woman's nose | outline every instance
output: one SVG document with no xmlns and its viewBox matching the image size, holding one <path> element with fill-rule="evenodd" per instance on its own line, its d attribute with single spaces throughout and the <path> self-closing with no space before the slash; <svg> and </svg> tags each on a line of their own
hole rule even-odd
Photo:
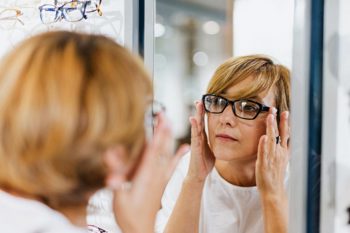
<svg viewBox="0 0 350 233">
<path fill-rule="evenodd" d="M 222 123 L 228 125 L 232 126 L 236 125 L 237 120 L 237 116 L 234 114 L 232 104 L 228 105 L 220 115 L 220 119 Z"/>
</svg>

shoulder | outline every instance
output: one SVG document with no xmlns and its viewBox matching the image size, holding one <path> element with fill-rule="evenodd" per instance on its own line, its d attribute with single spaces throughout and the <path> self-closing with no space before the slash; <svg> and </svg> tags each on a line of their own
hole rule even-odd
<svg viewBox="0 0 350 233">
<path fill-rule="evenodd" d="M 17 197 L 7 193 L 0 191 L 0 203 L 2 207 L 0 210 L 0 223 L 2 232 L 11 232 L 15 233 L 32 232 L 59 233 L 59 232 L 76 233 L 81 233 L 86 232 L 86 229 L 79 228 L 73 225 L 60 213 L 50 208 L 42 203 L 37 201 L 24 198 Z"/>
</svg>

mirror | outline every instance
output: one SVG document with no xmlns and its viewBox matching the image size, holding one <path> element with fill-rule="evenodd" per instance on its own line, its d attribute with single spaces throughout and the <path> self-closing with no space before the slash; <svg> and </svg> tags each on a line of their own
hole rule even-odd
<svg viewBox="0 0 350 233">
<path fill-rule="evenodd" d="M 203 94 L 207 93 L 207 86 L 217 67 L 231 57 L 236 57 L 254 54 L 264 54 L 272 58 L 274 63 L 283 65 L 291 70 L 292 60 L 294 5 L 294 0 L 252 0 L 248 1 L 242 0 L 231 1 L 227 0 L 216 1 L 202 0 L 156 0 L 156 7 L 154 70 L 154 79 L 155 99 L 162 102 L 166 106 L 167 114 L 171 120 L 178 145 L 191 142 L 191 128 L 188 118 L 195 113 L 195 100 L 201 100 Z M 199 232 L 263 232 L 263 222 L 258 190 L 255 185 L 255 163 L 256 159 L 258 140 L 254 144 L 253 152 L 247 160 L 242 159 L 243 154 L 240 147 L 235 145 L 225 146 L 231 143 L 226 141 L 240 141 L 239 129 L 229 119 L 225 124 L 231 124 L 230 128 L 222 127 L 220 132 L 225 131 L 223 142 L 218 146 L 210 134 L 218 133 L 210 126 L 211 116 L 206 116 L 206 120 L 209 143 L 213 153 L 211 160 L 205 160 L 206 168 L 210 167 L 215 159 L 213 170 L 207 171 L 204 186 L 198 190 L 193 183 L 189 186 L 188 169 L 190 161 L 190 155 L 185 155 L 169 183 L 163 195 L 162 208 L 158 215 L 156 232 L 162 232 L 166 226 L 170 229 L 177 229 L 181 232 L 182 223 L 188 221 L 181 216 L 194 214 L 192 223 L 196 223 L 199 217 Z M 238 88 L 252 85 L 248 82 L 243 84 L 239 83 L 228 87 L 222 95 L 229 99 L 229 95 L 234 95 Z M 255 128 L 258 132 L 260 125 L 253 126 L 252 121 L 236 123 Z M 235 104 L 235 113 L 230 113 L 234 119 L 240 116 Z M 232 157 L 224 157 L 226 149 L 232 151 Z M 190 212 L 200 204 L 199 212 Z M 221 109 L 223 114 L 229 114 L 225 109 Z M 261 99 L 257 102 L 269 103 Z M 242 173 L 233 172 L 238 170 Z M 192 230 L 197 231 L 195 226 Z"/>
<path fill-rule="evenodd" d="M 290 69 L 292 65 L 292 57 L 294 1 L 290 0 L 278 1 L 274 0 L 262 1 L 223 0 L 217 1 L 175 0 L 156 0 L 156 7 L 154 70 L 154 79 L 155 99 L 159 100 L 165 104 L 168 114 L 173 123 L 175 136 L 179 143 L 184 142 L 189 143 L 189 126 L 188 117 L 193 113 L 194 101 L 200 98 L 204 92 L 215 69 L 229 57 L 253 54 L 265 54 L 275 58 L 277 62 L 286 66 Z"/>
</svg>

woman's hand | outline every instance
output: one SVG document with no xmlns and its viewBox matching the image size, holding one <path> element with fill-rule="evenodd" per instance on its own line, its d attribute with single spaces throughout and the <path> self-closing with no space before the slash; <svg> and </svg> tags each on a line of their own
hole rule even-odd
<svg viewBox="0 0 350 233">
<path fill-rule="evenodd" d="M 158 124 L 153 139 L 147 146 L 143 155 L 141 163 L 138 168 L 129 187 L 121 189 L 115 191 L 113 208 L 117 222 L 124 233 L 143 233 L 154 232 L 154 227 L 156 214 L 160 207 L 160 202 L 164 189 L 174 170 L 180 158 L 190 148 L 187 146 L 182 146 L 173 157 L 172 155 L 173 143 L 172 134 L 168 123 L 162 113 L 159 115 Z"/>
<path fill-rule="evenodd" d="M 289 112 L 283 112 L 280 118 L 279 131 L 277 125 L 275 115 L 276 109 L 274 112 L 270 111 L 267 120 L 266 134 L 261 137 L 258 148 L 258 156 L 256 164 L 256 183 L 261 196 L 262 206 L 264 217 L 265 229 L 265 233 L 282 233 L 287 232 L 288 212 L 288 200 L 284 182 L 285 178 L 286 170 L 290 155 L 288 142 L 289 140 L 289 124 L 288 122 Z M 278 141 L 276 140 L 279 135 Z"/>
<path fill-rule="evenodd" d="M 196 112 L 195 116 L 190 117 L 191 129 L 191 156 L 189 170 L 187 175 L 187 179 L 203 182 L 206 178 L 210 171 L 214 168 L 215 158 L 208 144 L 207 137 L 204 127 L 204 115 L 205 115 L 203 103 L 200 101 L 195 101 Z"/>
<path fill-rule="evenodd" d="M 281 114 L 279 128 L 279 131 L 278 129 L 275 116 L 272 112 L 268 115 L 266 125 L 266 134 L 261 137 L 258 148 L 258 156 L 256 166 L 256 177 L 257 185 L 261 195 L 278 195 L 285 194 L 284 179 L 285 179 L 286 169 L 289 159 L 289 148 L 288 144 L 289 136 L 289 128 L 288 117 L 289 113 L 286 111 Z M 279 143 L 276 143 L 276 139 L 279 135 Z"/>
</svg>

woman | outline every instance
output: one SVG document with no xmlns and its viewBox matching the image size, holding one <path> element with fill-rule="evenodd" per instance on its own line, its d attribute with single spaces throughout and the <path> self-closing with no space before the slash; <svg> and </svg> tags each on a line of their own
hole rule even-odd
<svg viewBox="0 0 350 233">
<path fill-rule="evenodd" d="M 196 101 L 196 115 L 190 118 L 191 126 L 191 154 L 183 158 L 166 188 L 162 201 L 162 209 L 158 212 L 156 228 L 157 232 L 186 232 L 225 233 L 231 232 L 253 233 L 264 232 L 286 232 L 287 222 L 287 199 L 284 184 L 284 177 L 289 154 L 288 149 L 289 130 L 288 119 L 290 84 L 290 75 L 288 69 L 283 66 L 274 64 L 268 57 L 256 55 L 228 59 L 217 69 L 208 86 L 207 94 L 203 96 L 202 101 Z M 207 116 L 207 128 L 208 134 L 205 133 L 205 112 Z M 274 224 L 279 221 L 279 225 Z"/>
<path fill-rule="evenodd" d="M 150 120 L 146 110 L 151 103 L 152 89 L 150 80 L 142 65 L 141 61 L 135 58 L 125 49 L 106 37 L 60 31 L 42 34 L 26 40 L 4 58 L 0 65 L 0 218 L 1 232 L 23 233 L 70 232 L 86 232 L 86 207 L 89 199 L 96 190 L 107 187 L 113 190 L 114 197 L 113 210 L 117 221 L 123 232 L 153 232 L 155 218 L 164 186 L 179 157 L 180 151 L 175 157 L 171 156 L 171 131 L 162 113 L 157 118 L 158 123 L 153 140 L 147 142 L 145 136 L 145 120 Z"/>
</svg>

